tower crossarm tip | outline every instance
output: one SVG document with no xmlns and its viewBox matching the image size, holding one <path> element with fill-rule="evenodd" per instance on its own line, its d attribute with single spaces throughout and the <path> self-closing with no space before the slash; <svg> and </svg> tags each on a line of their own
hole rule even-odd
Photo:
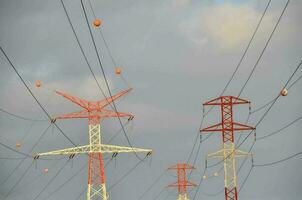
<svg viewBox="0 0 302 200">
<path fill-rule="evenodd" d="M 177 170 L 181 168 L 182 169 L 194 169 L 196 168 L 192 165 L 185 163 L 180 163 L 176 164 L 172 166 L 171 166 L 166 170 Z"/>
<path fill-rule="evenodd" d="M 129 89 L 122 91 L 116 94 L 111 97 L 101 100 L 96 102 L 100 108 L 103 108 L 111 103 L 117 99 L 123 96 L 128 93 L 133 89 L 131 88 L 130 87 Z"/>
<path fill-rule="evenodd" d="M 50 151 L 51 152 L 39 153 L 35 155 L 39 157 L 42 156 L 61 155 L 67 155 L 82 154 L 89 153 L 91 150 L 91 146 L 89 145 L 84 145 L 86 146 L 81 146 L 72 148 L 68 148 L 60 150 Z"/>
<path fill-rule="evenodd" d="M 248 152 L 240 151 L 242 150 L 232 149 L 223 149 L 221 150 L 220 150 L 216 152 L 211 153 L 206 156 L 209 158 L 224 158 L 230 156 L 232 156 L 232 153 L 234 157 L 241 157 L 252 156 L 253 154 Z"/>
<path fill-rule="evenodd" d="M 134 148 L 130 147 L 120 146 L 113 145 L 101 144 L 101 152 L 104 153 L 129 153 L 133 152 L 140 153 L 140 152 L 144 153 L 144 152 L 148 154 L 148 155 L 152 154 L 153 150 L 151 149 Z"/>
<path fill-rule="evenodd" d="M 204 103 L 203 102 L 203 106 L 209 106 L 220 105 L 224 105 L 231 104 L 229 105 L 244 104 L 250 104 L 250 101 L 245 100 L 237 97 L 231 96 L 223 96 L 216 98 L 212 100 L 208 101 Z"/>
<path fill-rule="evenodd" d="M 64 92 L 64 93 L 60 91 L 55 90 L 54 92 L 58 95 L 62 96 L 63 97 L 76 104 L 85 109 L 88 109 L 89 105 L 88 101 L 85 100 L 74 96 L 68 94 Z"/>
<path fill-rule="evenodd" d="M 107 118 L 122 117 L 129 117 L 127 118 L 132 120 L 135 117 L 131 114 L 121 112 L 111 111 L 113 110 L 102 109 L 102 110 L 99 115 L 101 119 L 102 118 Z"/>
</svg>

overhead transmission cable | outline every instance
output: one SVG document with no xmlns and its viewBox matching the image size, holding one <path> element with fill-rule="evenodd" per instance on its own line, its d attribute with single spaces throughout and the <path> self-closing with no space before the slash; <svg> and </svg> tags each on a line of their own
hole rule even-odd
<svg viewBox="0 0 302 200">
<path fill-rule="evenodd" d="M 262 22 L 264 17 L 266 14 L 269 6 L 271 2 L 271 0 L 269 0 L 261 16 L 253 33 L 251 38 L 248 43 L 236 67 L 230 78 L 225 86 L 219 96 L 223 95 L 224 93 L 227 89 L 234 78 L 234 77 L 239 69 L 249 49 Z M 189 159 L 187 160 L 190 160 L 190 158 L 194 150 L 198 137 L 198 135 L 201 133 L 198 133 L 194 144 L 192 149 L 189 155 Z M 203 123 L 204 117 L 205 117 L 210 113 L 213 108 L 213 105 L 203 116 L 203 118 L 201 122 L 201 126 L 200 126 L 201 128 Z M 208 138 L 213 134 L 211 133 L 210 133 Z M 197 154 L 198 156 L 198 153 Z"/>
<path fill-rule="evenodd" d="M 264 53 L 265 50 L 275 31 L 281 20 L 285 11 L 288 6 L 289 2 L 289 0 L 288 0 L 276 24 L 265 46 L 260 55 L 249 76 L 247 80 L 241 89 L 238 96 L 240 96 L 243 91 L 245 88 L 247 84 L 251 77 Z M 270 110 L 277 100 L 278 98 L 276 98 L 272 103 L 270 107 L 264 114 L 261 118 L 256 125 L 256 127 L 260 124 Z M 286 87 L 288 83 L 291 79 L 298 69 L 300 67 L 301 63 L 300 63 L 295 71 L 286 84 L 284 88 L 286 88 Z M 253 131 L 251 131 L 245 139 L 240 143 L 238 147 L 242 145 Z M 223 162 L 223 160 L 213 165 L 212 165 L 208 167 L 213 167 Z M 253 147 L 254 146 L 252 146 L 249 152 L 250 152 Z M 195 196 L 198 192 L 198 189 L 197 192 L 196 191 Z M 279 97 L 281 95 L 277 96 Z M 249 174 L 251 173 L 250 171 Z M 246 180 L 245 181 L 246 183 Z"/>
<path fill-rule="evenodd" d="M 99 33 L 103 41 L 110 58 L 114 66 L 113 66 L 115 71 L 116 66 L 117 68 L 117 63 L 113 56 L 112 51 L 111 51 L 107 42 L 105 39 L 102 29 L 99 29 Z M 97 19 L 95 12 L 92 5 L 91 0 L 88 0 L 90 9 L 92 13 L 94 18 Z M 131 87 L 127 80 L 124 77 L 122 72 L 120 75 L 120 76 L 123 81 L 127 87 L 131 88 Z"/>
<path fill-rule="evenodd" d="M 84 13 L 85 18 L 87 26 L 88 26 L 89 32 L 93 43 L 94 49 L 96 53 L 100 68 L 103 75 L 108 92 L 110 96 L 111 99 L 112 97 L 112 93 L 104 70 L 99 53 L 98 49 L 97 48 L 96 43 L 94 39 L 88 18 L 85 8 L 84 3 L 83 5 L 83 0 L 79 0 L 81 1 L 81 6 Z M 118 115 L 117 119 L 118 118 L 119 123 L 122 128 L 123 132 L 129 146 L 133 149 L 133 147 L 127 134 L 120 117 Z M 112 101 L 112 106 L 113 104 L 114 110 L 115 112 L 119 112 L 118 111 L 117 107 L 114 101 Z M 142 161 L 143 159 L 139 157 L 137 153 L 135 152 L 134 151 L 135 156 L 140 160 Z"/>
<path fill-rule="evenodd" d="M 33 93 L 18 71 L 5 52 L 1 46 L 0 49 L 3 54 L 9 63 L 10 65 L 18 76 L 27 90 L 30 94 L 35 100 L 36 102 L 43 111 L 46 114 L 50 121 L 52 120 L 52 117 L 50 115 L 42 105 L 40 102 Z M 60 132 L 69 142 L 75 146 L 77 146 L 62 130 L 54 121 L 54 124 L 56 127 Z"/>
<path fill-rule="evenodd" d="M 24 157 L 17 165 L 8 175 L 0 184 L 1 185 L 5 184 L 10 177 L 16 172 L 26 159 L 28 157 Z M 51 126 L 53 124 L 50 124 L 44 131 L 40 136 L 38 139 L 34 144 L 29 151 L 29 153 L 33 153 L 32 152 L 37 145 L 42 139 L 45 135 Z"/>
<path fill-rule="evenodd" d="M 30 162 L 32 163 L 27 167 L 23 173 L 18 179 L 8 192 L 4 197 L 3 200 L 6 200 L 7 198 L 11 193 L 17 186 L 25 176 L 28 172 L 32 166 L 34 162 Z"/>
<path fill-rule="evenodd" d="M 151 184 L 139 197 L 138 200 L 140 200 L 154 187 L 164 176 L 167 172 L 167 170 L 164 170 Z"/>
<path fill-rule="evenodd" d="M 242 96 L 241 95 L 243 91 L 247 85 L 253 74 L 261 59 L 264 54 L 265 50 L 267 49 L 268 45 L 270 42 L 279 24 L 285 12 L 286 8 L 287 8 L 290 1 L 291 0 L 287 0 L 286 4 L 282 11 L 281 15 L 279 17 L 277 22 L 274 27 L 274 28 L 269 36 L 268 40 L 266 41 L 265 45 L 260 54 L 249 75 L 247 79 L 241 89 L 238 95 L 238 96 Z"/>
<path fill-rule="evenodd" d="M 275 100 L 261 117 L 260 119 L 255 126 L 256 128 L 261 123 L 269 112 L 280 96 L 280 93 L 277 98 Z M 302 59 L 301 61 L 288 80 L 283 88 L 286 88 L 289 83 L 295 74 L 299 69 L 302 63 Z M 288 0 L 285 6 L 282 11 L 281 15 L 279 17 L 278 21 L 276 25 L 279 24 L 280 21 L 288 5 L 289 1 L 290 0 Z M 244 139 L 236 148 L 239 148 L 248 138 L 254 131 L 253 130 L 249 132 L 249 133 Z M 216 166 L 224 161 L 224 159 L 215 164 L 208 166 L 208 168 Z M 276 30 L 275 27 L 274 30 Z M 246 87 L 241 87 L 244 88 Z"/>
<path fill-rule="evenodd" d="M 88 59 L 80 42 L 77 34 L 73 25 L 70 17 L 68 13 L 65 5 L 63 0 L 60 0 L 62 6 L 65 14 L 67 18 L 69 24 L 72 30 L 73 34 L 74 35 L 77 42 L 79 49 L 80 47 L 81 54 L 82 54 L 87 65 L 98 87 L 105 99 L 107 99 L 107 98 L 104 91 L 103 90 L 95 74 L 92 69 L 91 65 Z M 110 106 L 112 105 L 110 104 L 109 104 Z"/>
<path fill-rule="evenodd" d="M 40 196 L 47 188 L 55 179 L 61 172 L 66 166 L 67 164 L 70 160 L 69 158 L 64 164 L 57 172 L 49 181 L 43 188 L 33 199 L 34 200 L 38 199 Z"/>
<path fill-rule="evenodd" d="M 282 88 L 286 88 L 288 84 L 289 84 L 291 80 L 294 76 L 297 71 L 298 71 L 301 66 L 302 62 L 302 59 L 299 64 L 289 79 L 286 83 L 284 87 Z M 276 99 L 266 111 L 262 117 L 258 122 L 256 125 L 257 127 L 259 124 L 264 118 L 272 107 L 276 102 L 280 96 L 280 93 L 277 99 L 276 97 Z M 246 138 L 239 144 L 239 146 L 243 144 L 247 138 L 251 133 L 251 131 Z M 250 153 L 255 143 L 255 141 L 254 141 L 249 151 Z M 246 157 L 242 164 L 241 166 L 245 164 L 246 161 Z M 249 175 L 249 173 L 247 177 L 246 179 L 248 179 Z M 285 126 L 285 128 L 284 129 L 288 127 L 289 126 Z M 283 128 L 280 129 L 283 130 Z M 245 181 L 244 184 L 246 181 L 245 179 Z M 253 169 L 253 166 L 252 167 Z"/>
<path fill-rule="evenodd" d="M 37 122 L 41 122 L 48 121 L 48 120 L 37 119 L 33 119 L 21 116 L 8 111 L 1 108 L 0 107 L 0 111 L 13 117 L 19 119 L 27 121 Z"/>
<path fill-rule="evenodd" d="M 147 156 L 144 157 L 144 158 L 140 160 L 121 177 L 114 183 L 108 188 L 108 192 L 110 191 L 117 185 L 121 182 L 131 173 L 147 158 Z"/>
</svg>

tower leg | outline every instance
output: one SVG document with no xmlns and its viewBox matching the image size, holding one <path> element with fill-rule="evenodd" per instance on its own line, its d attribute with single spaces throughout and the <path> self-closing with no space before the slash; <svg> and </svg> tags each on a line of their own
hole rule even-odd
<svg viewBox="0 0 302 200">
<path fill-rule="evenodd" d="M 104 166 L 102 157 L 102 153 L 90 153 L 89 156 L 88 179 L 87 200 L 98 200 L 103 199 L 101 200 L 106 200 L 108 199 L 108 195 L 106 189 L 105 179 Z"/>
<path fill-rule="evenodd" d="M 178 196 L 178 200 L 189 200 L 187 194 L 179 194 Z"/>
<path fill-rule="evenodd" d="M 229 142 L 229 144 L 225 143 L 224 146 L 224 162 L 225 190 L 225 199 L 228 200 L 237 200 L 237 185 L 236 166 L 236 162 L 234 154 L 235 154 L 235 149 L 234 144 L 233 142 Z"/>
</svg>

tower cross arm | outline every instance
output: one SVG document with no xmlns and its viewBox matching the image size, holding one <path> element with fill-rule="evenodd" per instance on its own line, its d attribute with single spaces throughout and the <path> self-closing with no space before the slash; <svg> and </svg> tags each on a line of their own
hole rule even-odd
<svg viewBox="0 0 302 200">
<path fill-rule="evenodd" d="M 208 132 L 221 131 L 222 129 L 222 123 L 218 123 L 218 124 L 213 125 L 206 128 L 200 130 L 200 132 Z"/>
<path fill-rule="evenodd" d="M 74 96 L 70 95 L 69 94 L 58 91 L 55 90 L 54 92 L 58 95 L 59 95 L 78 105 L 83 108 L 88 109 L 89 105 L 89 103 L 87 101 Z"/>
<path fill-rule="evenodd" d="M 255 130 L 256 128 L 246 125 L 235 122 L 234 121 L 233 126 L 234 131 L 238 131 L 251 130 Z"/>
<path fill-rule="evenodd" d="M 206 156 L 209 158 L 224 158 L 230 156 L 232 155 L 230 154 L 234 154 L 234 157 L 242 157 L 251 156 L 254 154 L 246 152 L 236 149 L 223 149 L 216 152 L 212 153 L 211 153 Z M 227 155 L 224 154 L 226 150 L 227 154 Z"/>
<path fill-rule="evenodd" d="M 130 89 L 122 91 L 116 94 L 109 98 L 104 99 L 96 102 L 100 108 L 102 108 L 108 105 L 114 101 L 115 100 L 130 92 L 132 89 L 131 87 Z"/>
<path fill-rule="evenodd" d="M 185 163 L 181 163 L 174 165 L 168 168 L 167 170 L 171 170 L 184 169 L 194 169 L 196 168 L 192 165 Z"/>
<path fill-rule="evenodd" d="M 80 146 L 72 148 L 68 148 L 59 150 L 49 151 L 51 152 L 40 153 L 36 154 L 35 158 L 36 157 L 44 156 L 59 155 L 67 155 L 82 154 L 89 153 L 91 149 L 91 146 L 89 145 L 83 145 L 85 146 Z"/>
<path fill-rule="evenodd" d="M 144 152 L 149 153 L 149 154 L 153 152 L 153 150 L 151 149 L 134 148 L 130 147 L 120 146 L 113 145 L 101 144 L 101 152 L 104 153 L 126 153 L 137 152 L 135 153 Z"/>
<path fill-rule="evenodd" d="M 111 110 L 107 110 L 103 109 L 101 113 L 99 114 L 100 118 L 107 118 L 122 117 L 126 117 L 133 118 L 133 115 L 126 113 L 120 112 L 116 112 Z"/>
<path fill-rule="evenodd" d="M 200 132 L 209 132 L 226 131 L 240 131 L 251 130 L 255 130 L 255 128 L 250 126 L 234 122 L 233 125 L 233 127 L 228 127 L 230 128 L 225 127 L 225 128 L 222 127 L 222 123 L 219 123 L 208 127 L 200 130 Z"/>
<path fill-rule="evenodd" d="M 88 112 L 86 110 L 83 110 L 79 111 L 66 114 L 60 115 L 55 117 L 55 119 L 67 119 L 82 118 L 88 118 L 89 116 Z"/>
<path fill-rule="evenodd" d="M 208 101 L 202 104 L 205 106 L 208 106 L 213 105 L 211 106 L 226 104 L 234 104 L 232 105 L 239 104 L 248 104 L 251 102 L 237 97 L 231 96 L 222 96 L 217 98 L 216 98 L 212 100 Z M 226 99 L 226 103 L 225 101 Z"/>
</svg>

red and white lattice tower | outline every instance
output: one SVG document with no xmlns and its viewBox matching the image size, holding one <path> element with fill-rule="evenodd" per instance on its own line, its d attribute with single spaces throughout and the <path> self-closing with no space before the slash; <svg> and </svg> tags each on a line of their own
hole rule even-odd
<svg viewBox="0 0 302 200">
<path fill-rule="evenodd" d="M 250 102 L 240 98 L 232 96 L 222 96 L 207 102 L 202 105 L 207 106 L 220 106 L 221 112 L 221 122 L 217 124 L 210 126 L 199 131 L 204 132 L 212 132 L 217 131 L 222 133 L 222 138 L 223 146 L 222 150 L 209 154 L 208 157 L 219 158 L 223 158 L 224 168 L 225 200 L 237 200 L 238 198 L 237 184 L 236 163 L 236 157 L 242 157 L 251 155 L 251 153 L 241 151 L 235 148 L 235 139 L 234 132 L 237 131 L 254 130 L 255 128 L 235 122 L 233 120 L 233 106 L 243 104 L 250 104 Z"/>
<path fill-rule="evenodd" d="M 188 164 L 184 163 L 179 163 L 177 164 L 172 166 L 167 169 L 170 170 L 176 170 L 177 172 L 177 182 L 172 184 L 168 185 L 168 187 L 176 187 L 178 190 L 178 200 L 189 200 L 187 193 L 187 187 L 195 187 L 196 185 L 197 184 L 192 183 L 187 180 L 186 171 L 195 169 L 194 167 Z"/>
<path fill-rule="evenodd" d="M 127 117 L 130 121 L 134 117 L 130 114 L 118 112 L 106 109 L 104 108 L 115 100 L 129 92 L 131 89 L 121 92 L 109 98 L 94 102 L 81 99 L 59 91 L 55 91 L 55 93 L 65 98 L 81 107 L 83 109 L 80 111 L 55 117 L 53 120 L 62 119 L 84 118 L 88 119 L 89 139 L 89 144 L 87 145 L 70 148 L 37 154 L 34 158 L 37 159 L 41 156 L 60 155 L 69 155 L 70 158 L 72 158 L 77 154 L 88 154 L 88 179 L 87 200 L 94 200 L 98 199 L 107 200 L 108 196 L 106 188 L 105 175 L 103 159 L 103 153 L 111 153 L 115 155 L 119 153 L 142 152 L 148 153 L 146 154 L 151 156 L 152 150 L 148 149 L 144 149 L 120 146 L 113 145 L 103 144 L 101 138 L 101 128 L 100 121 L 106 118 L 123 117 Z"/>
</svg>

